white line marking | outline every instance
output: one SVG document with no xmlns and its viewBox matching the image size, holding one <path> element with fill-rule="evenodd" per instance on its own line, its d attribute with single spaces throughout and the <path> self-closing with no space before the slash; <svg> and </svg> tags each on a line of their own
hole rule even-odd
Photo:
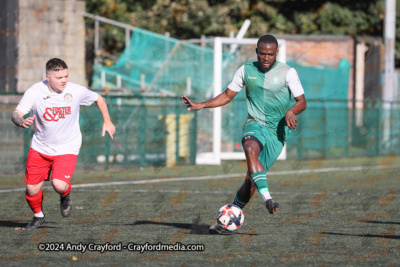
<svg viewBox="0 0 400 267">
<path fill-rule="evenodd" d="M 217 179 L 239 177 L 245 177 L 245 174 L 228 174 L 226 175 L 204 176 L 193 177 L 171 178 L 166 178 L 146 180 L 130 181 L 121 181 L 100 183 L 82 184 L 78 184 L 72 185 L 72 188 L 81 188 L 102 186 L 123 185 L 128 185 L 147 184 L 168 182 L 185 181 L 204 180 Z M 356 166 L 358 167 L 335 168 L 312 169 L 292 171 L 283 171 L 267 172 L 267 179 L 269 175 L 282 175 L 295 174 L 312 173 L 335 172 L 342 171 L 344 172 L 365 170 L 366 168 L 362 166 Z M 388 166 L 381 166 L 379 165 L 368 168 L 368 170 L 375 169 L 393 169 L 400 168 L 400 165 L 396 165 Z M 10 189 L 0 190 L 0 193 L 4 193 L 22 191 L 27 190 L 24 188 L 18 188 L 14 189 Z M 43 189 L 53 189 L 49 186 L 47 187 L 43 187 Z"/>
<path fill-rule="evenodd" d="M 391 169 L 400 168 L 400 164 L 395 164 L 397 165 L 387 166 L 381 166 L 379 165 L 368 168 L 361 166 L 354 167 L 336 168 L 313 169 L 302 170 L 296 171 L 286 171 L 268 172 L 267 175 L 268 177 L 268 174 L 273 175 L 295 174 L 308 173 L 317 173 L 328 172 L 345 171 L 343 172 L 350 171 L 356 171 L 376 169 Z"/>
<path fill-rule="evenodd" d="M 356 192 L 358 193 L 335 192 L 328 192 L 324 193 L 318 192 L 281 192 L 271 191 L 271 194 L 288 195 L 323 195 L 323 194 L 335 196 L 349 195 L 366 196 L 364 195 L 380 197 L 383 195 L 382 194 L 364 193 Z M 120 192 L 143 193 L 171 193 L 176 194 L 182 192 L 182 190 L 153 190 L 131 189 L 114 189 L 111 191 Z M 187 190 L 184 192 L 191 194 L 233 194 L 237 191 L 209 191 Z M 85 192 L 92 191 L 101 192 L 105 192 L 109 193 L 111 189 L 94 189 L 90 190 L 86 189 L 75 189 L 74 192 L 78 191 Z M 389 196 L 400 196 L 400 194 L 392 194 Z"/>
</svg>

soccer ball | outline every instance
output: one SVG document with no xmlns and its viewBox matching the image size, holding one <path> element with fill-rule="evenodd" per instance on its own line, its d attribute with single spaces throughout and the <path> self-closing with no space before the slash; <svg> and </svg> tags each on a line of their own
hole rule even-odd
<svg viewBox="0 0 400 267">
<path fill-rule="evenodd" d="M 220 208 L 220 209 L 217 216 L 217 220 L 218 224 L 219 224 L 227 230 L 232 231 L 234 231 L 240 228 L 244 221 L 244 215 L 242 211 L 238 206 L 231 204 L 227 204 Z"/>
</svg>

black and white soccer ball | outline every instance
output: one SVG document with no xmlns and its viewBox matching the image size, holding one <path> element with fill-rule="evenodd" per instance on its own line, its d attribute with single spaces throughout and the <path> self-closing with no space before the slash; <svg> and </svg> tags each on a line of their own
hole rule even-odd
<svg viewBox="0 0 400 267">
<path fill-rule="evenodd" d="M 220 208 L 220 209 L 217 216 L 217 222 L 224 228 L 229 231 L 234 231 L 240 228 L 242 225 L 244 221 L 244 215 L 242 211 L 238 206 L 231 204 L 227 204 Z"/>
</svg>

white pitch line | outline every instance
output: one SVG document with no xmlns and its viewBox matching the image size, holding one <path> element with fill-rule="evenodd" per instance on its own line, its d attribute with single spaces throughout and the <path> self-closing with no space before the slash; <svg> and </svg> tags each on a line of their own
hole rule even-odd
<svg viewBox="0 0 400 267">
<path fill-rule="evenodd" d="M 292 174 L 313 173 L 331 172 L 344 171 L 356 171 L 376 169 L 391 169 L 400 168 L 400 165 L 396 164 L 397 165 L 387 166 L 383 166 L 379 165 L 375 166 L 372 166 L 369 168 L 362 166 L 353 167 L 337 168 L 330 168 L 316 169 L 312 169 L 293 171 L 285 171 L 267 172 L 267 174 L 272 175 L 279 175 Z"/>
<path fill-rule="evenodd" d="M 226 175 L 204 176 L 191 177 L 171 178 L 153 179 L 149 180 L 127 181 L 121 181 L 100 183 L 82 184 L 78 184 L 72 185 L 72 188 L 81 188 L 102 186 L 123 185 L 130 185 L 145 184 L 158 183 L 171 182 L 184 181 L 203 180 L 220 179 L 224 178 L 241 177 L 245 178 L 245 174 L 228 174 Z M 334 168 L 313 169 L 290 171 L 274 171 L 266 173 L 269 175 L 280 175 L 297 174 L 312 173 L 335 172 L 342 171 L 346 172 L 351 171 L 358 171 L 366 169 L 365 167 L 361 166 L 356 167 Z M 377 165 L 371 167 L 367 170 L 376 169 L 391 169 L 400 168 L 400 165 L 384 166 Z M 15 189 L 10 189 L 0 190 L 0 193 L 6 193 L 10 192 L 23 191 L 27 189 L 23 188 L 17 188 Z M 51 189 L 51 187 L 43 187 L 43 189 Z"/>
<path fill-rule="evenodd" d="M 126 189 L 128 190 L 122 189 L 114 189 L 116 190 L 111 190 L 120 193 L 120 192 L 139 193 L 172 193 L 174 194 L 182 192 L 183 190 L 153 190 L 133 189 Z M 236 192 L 230 191 L 209 191 L 189 190 L 184 190 L 187 193 L 200 194 L 204 193 L 213 194 L 227 194 L 234 193 Z M 110 192 L 110 189 L 96 189 L 94 190 L 90 190 L 91 192 L 95 191 L 96 192 Z M 86 192 L 89 190 L 85 189 L 77 189 L 73 191 L 75 192 L 79 191 Z"/>
<path fill-rule="evenodd" d="M 281 192 L 271 191 L 271 194 L 288 195 L 325 195 L 323 194 L 335 196 L 350 195 L 364 196 L 364 195 L 380 197 L 382 196 L 382 194 L 360 193 L 353 193 L 331 192 Z M 120 192 L 139 193 L 171 193 L 176 194 L 182 192 L 182 190 L 153 190 L 131 189 L 124 190 L 119 189 L 111 190 L 120 193 Z M 186 193 L 195 194 L 233 194 L 237 191 L 209 191 L 189 190 L 185 190 Z M 89 192 L 105 192 L 109 193 L 111 189 L 94 189 Z M 78 191 L 87 192 L 90 190 L 86 189 L 75 189 L 74 192 Z M 400 196 L 400 194 L 392 194 L 389 196 Z"/>
</svg>

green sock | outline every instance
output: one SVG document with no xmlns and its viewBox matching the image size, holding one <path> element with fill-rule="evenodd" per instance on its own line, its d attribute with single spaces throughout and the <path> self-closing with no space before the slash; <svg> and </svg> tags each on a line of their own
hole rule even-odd
<svg viewBox="0 0 400 267">
<path fill-rule="evenodd" d="M 248 199 L 247 201 L 242 198 L 239 194 L 239 192 L 237 192 L 235 199 L 233 203 L 235 205 L 241 208 L 242 209 L 244 208 L 249 201 Z"/>
<path fill-rule="evenodd" d="M 268 186 L 266 174 L 266 171 L 262 171 L 260 172 L 254 173 L 250 175 L 250 176 L 255 184 L 258 191 L 258 192 L 262 195 L 267 192 L 268 192 Z"/>
</svg>

